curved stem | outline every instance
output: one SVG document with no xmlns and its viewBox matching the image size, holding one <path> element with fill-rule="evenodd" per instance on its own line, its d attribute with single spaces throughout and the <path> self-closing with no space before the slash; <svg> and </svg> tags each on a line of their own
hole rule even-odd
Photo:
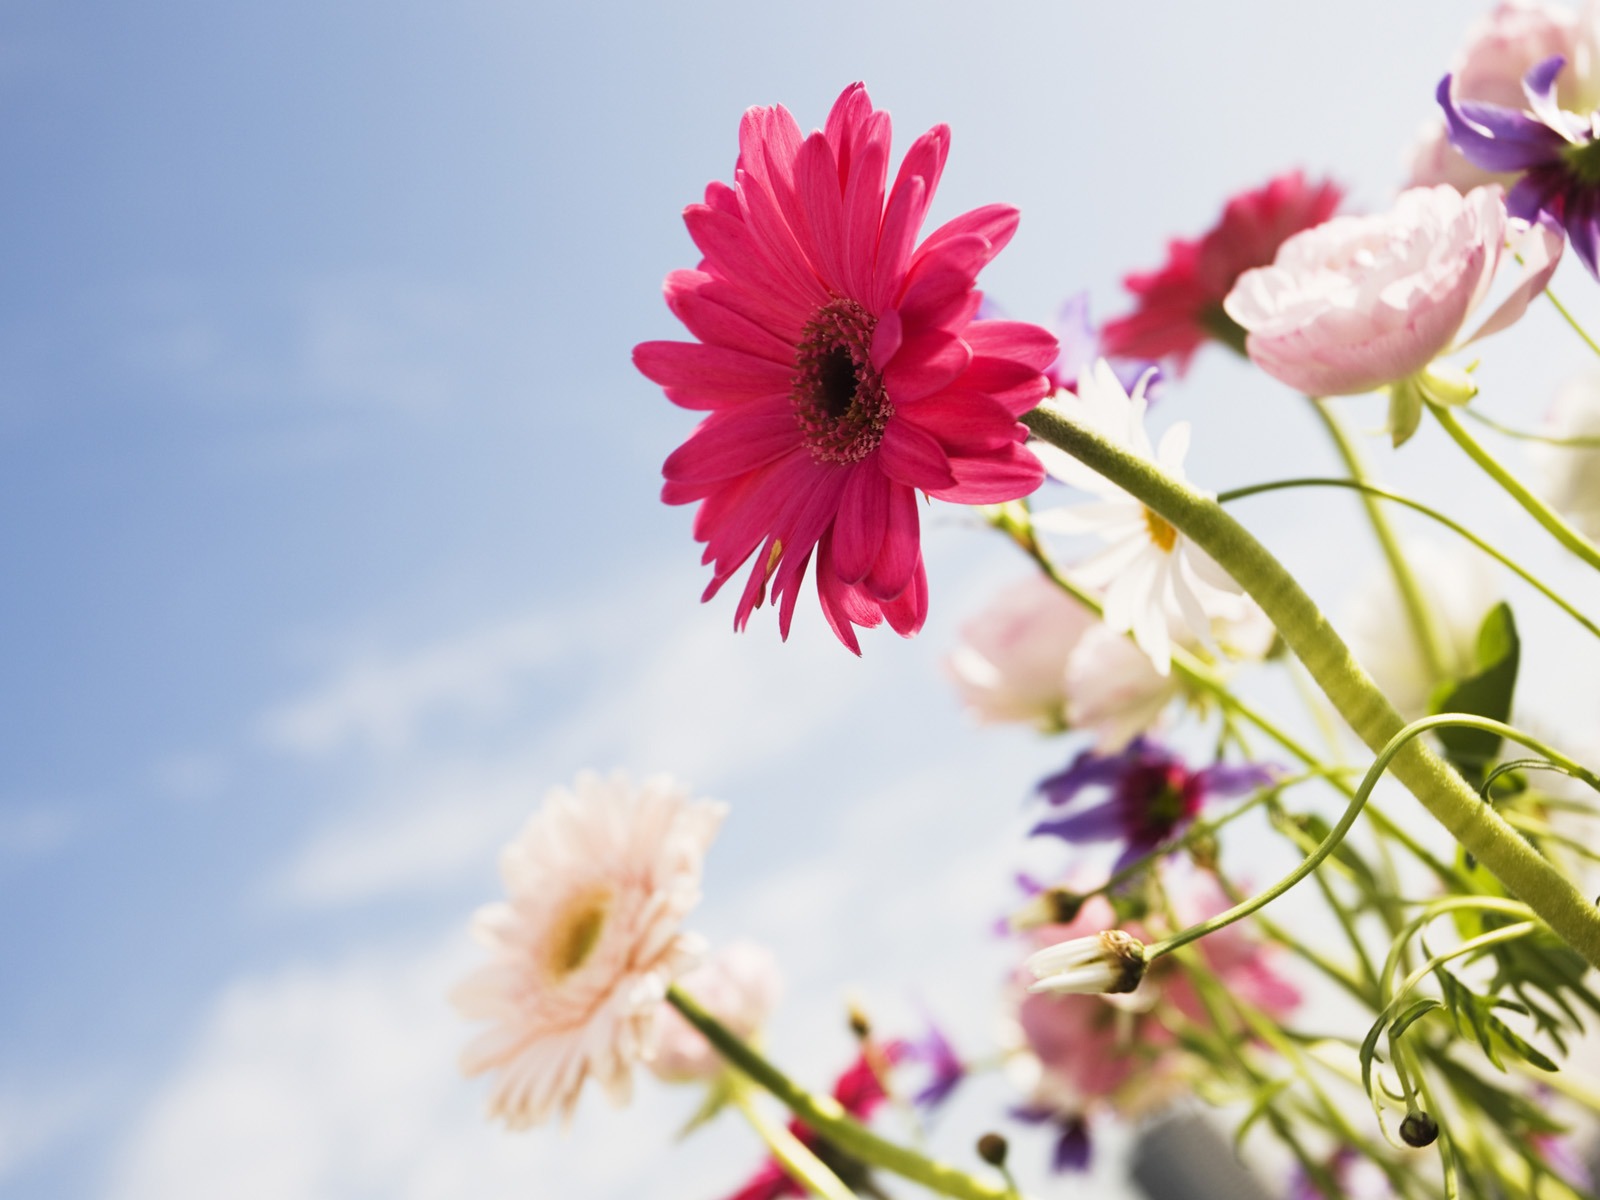
<svg viewBox="0 0 1600 1200">
<path fill-rule="evenodd" d="M 746 1087 L 740 1082 L 731 1089 L 731 1101 L 767 1146 L 775 1159 L 796 1183 L 825 1200 L 856 1200 L 855 1196 L 820 1159 L 784 1125 L 773 1120 L 753 1102 Z"/>
<path fill-rule="evenodd" d="M 665 999 L 730 1063 L 784 1104 L 808 1127 L 840 1149 L 869 1164 L 905 1177 L 935 1192 L 962 1200 L 1006 1200 L 1014 1194 L 1009 1188 L 986 1183 L 954 1167 L 882 1138 L 849 1116 L 835 1099 L 808 1092 L 708 1013 L 679 988 L 671 986 Z"/>
<path fill-rule="evenodd" d="M 1346 721 L 1370 748 L 1379 752 L 1405 728 L 1404 721 L 1362 668 L 1310 598 L 1277 559 L 1215 501 L 1052 409 L 1040 407 L 1023 418 L 1031 431 L 1107 477 L 1157 513 L 1212 557 L 1260 606 Z M 1591 964 L 1600 966 L 1600 911 L 1479 797 L 1446 762 L 1415 741 L 1405 741 L 1392 761 L 1395 775 L 1459 842 Z"/>
<path fill-rule="evenodd" d="M 1544 294 L 1566 322 L 1580 337 L 1595 354 L 1600 355 L 1600 346 L 1552 291 L 1547 288 Z"/>
<path fill-rule="evenodd" d="M 1380 497 L 1426 516 L 1455 533 L 1507 568 L 1559 607 L 1589 632 L 1600 638 L 1600 627 L 1529 571 L 1457 522 L 1427 505 L 1404 496 L 1360 481 L 1335 478 L 1308 477 L 1268 482 L 1234 489 L 1218 494 L 1217 501 L 1223 504 L 1252 496 L 1283 490 L 1311 487 L 1333 487 L 1360 491 L 1367 495 Z"/>
<path fill-rule="evenodd" d="M 1562 448 L 1581 449 L 1600 448 L 1600 436 L 1590 435 L 1577 435 L 1569 437 L 1554 437 L 1512 427 L 1481 413 L 1469 405 L 1460 409 L 1464 415 L 1504 436 L 1519 440 Z"/>
<path fill-rule="evenodd" d="M 1600 550 L 1556 512 L 1518 480 L 1475 440 L 1449 408 L 1430 404 L 1435 417 L 1453 440 L 1563 546 L 1592 567 L 1600 570 Z"/>
<path fill-rule="evenodd" d="M 1332 439 L 1353 483 L 1362 491 L 1362 502 L 1388 565 L 1430 678 L 1437 680 L 1447 677 L 1450 658 L 1443 636 L 1408 560 L 1402 550 L 1385 513 L 1376 501 L 1377 489 L 1367 490 L 1368 478 L 1364 463 L 1336 415 L 1318 398 L 1308 397 Z"/>
</svg>

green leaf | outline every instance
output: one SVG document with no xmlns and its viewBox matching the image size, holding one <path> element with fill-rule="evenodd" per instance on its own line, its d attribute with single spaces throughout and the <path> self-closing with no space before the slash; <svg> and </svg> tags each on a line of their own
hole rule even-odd
<svg viewBox="0 0 1600 1200">
<path fill-rule="evenodd" d="M 1479 630 L 1475 672 L 1459 681 L 1443 683 L 1435 690 L 1430 708 L 1434 714 L 1456 712 L 1480 716 L 1503 722 L 1509 718 L 1520 659 L 1520 641 L 1509 605 L 1503 602 L 1490 611 Z M 1437 732 L 1446 757 L 1475 788 L 1482 784 L 1489 766 L 1499 753 L 1501 737 L 1481 730 L 1449 726 Z"/>
<path fill-rule="evenodd" d="M 1267 1083 L 1258 1093 L 1248 1112 L 1236 1130 L 1233 1139 L 1235 1154 L 1239 1153 L 1246 1135 L 1255 1122 L 1268 1111 L 1272 1103 L 1293 1081 L 1293 1075 L 1278 1078 Z"/>
<path fill-rule="evenodd" d="M 1505 998 L 1478 994 L 1470 989 L 1449 971 L 1439 968 L 1434 971 L 1440 983 L 1445 1003 L 1460 1033 L 1466 1035 L 1469 1029 L 1489 1060 L 1498 1070 L 1505 1071 L 1502 1055 L 1509 1052 L 1541 1070 L 1557 1072 L 1559 1065 L 1531 1044 L 1496 1015 L 1495 1010 L 1502 1009 L 1528 1016 L 1528 1010 L 1522 1005 Z"/>
</svg>

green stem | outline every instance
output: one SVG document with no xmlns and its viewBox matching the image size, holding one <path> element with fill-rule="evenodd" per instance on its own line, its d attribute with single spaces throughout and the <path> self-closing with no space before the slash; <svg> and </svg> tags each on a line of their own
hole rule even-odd
<svg viewBox="0 0 1600 1200">
<path fill-rule="evenodd" d="M 1339 712 L 1372 751 L 1379 752 L 1405 728 L 1404 721 L 1358 663 L 1309 596 L 1270 552 L 1211 498 L 1162 472 L 1159 468 L 1051 409 L 1040 407 L 1023 418 L 1031 431 L 1115 482 L 1203 549 L 1257 602 Z M 1418 742 L 1407 740 L 1393 759 L 1394 774 L 1476 859 L 1593 965 L 1600 965 L 1600 911 L 1485 803 L 1447 763 Z"/>
<path fill-rule="evenodd" d="M 1600 570 L 1600 550 L 1546 503 L 1530 491 L 1476 441 L 1449 408 L 1430 404 L 1434 416 L 1456 443 L 1562 545 L 1590 566 Z"/>
<path fill-rule="evenodd" d="M 1368 478 L 1364 463 L 1335 413 L 1320 400 L 1311 396 L 1311 403 L 1327 430 L 1349 474 L 1351 480 L 1362 493 L 1362 502 L 1394 580 L 1430 679 L 1444 679 L 1449 673 L 1450 656 L 1443 636 L 1408 560 L 1402 550 L 1385 513 L 1377 501 L 1378 489 L 1368 490 Z"/>
<path fill-rule="evenodd" d="M 1233 907 L 1146 948 L 1147 962 L 1245 917 L 1272 902 L 1317 868 L 1338 846 L 1359 815 L 1372 791 L 1392 762 L 1406 750 L 1417 736 L 1434 728 L 1452 726 L 1478 729 L 1516 740 L 1582 773 L 1580 777 L 1593 786 L 1600 786 L 1600 781 L 1590 772 L 1519 730 L 1490 719 L 1467 714 L 1446 713 L 1419 719 L 1407 725 L 1388 742 L 1375 758 L 1339 820 L 1310 855 L 1272 887 Z"/>
<path fill-rule="evenodd" d="M 725 1027 L 676 986 L 669 987 L 666 999 L 731 1064 L 775 1097 L 811 1129 L 844 1152 L 872 1165 L 899 1175 L 940 1194 L 963 1200 L 1006 1200 L 1013 1194 L 1008 1188 L 986 1183 L 956 1168 L 886 1140 L 850 1117 L 836 1099 L 807 1092 L 759 1053 Z"/>
<path fill-rule="evenodd" d="M 1559 607 L 1590 633 L 1600 638 L 1600 627 L 1529 571 L 1460 524 L 1437 510 L 1402 495 L 1358 481 L 1334 478 L 1308 477 L 1261 483 L 1231 490 L 1217 495 L 1218 503 L 1225 504 L 1248 497 L 1283 490 L 1311 487 L 1330 487 L 1357 490 L 1369 496 L 1378 496 L 1424 515 L 1450 530 L 1511 571 Z"/>
<path fill-rule="evenodd" d="M 777 1161 L 796 1183 L 825 1200 L 856 1200 L 855 1196 L 821 1160 L 784 1125 L 773 1120 L 754 1103 L 747 1088 L 740 1082 L 731 1089 L 731 1100 L 769 1149 Z"/>
<path fill-rule="evenodd" d="M 1600 436 L 1590 435 L 1578 435 L 1567 437 L 1556 437 L 1511 427 L 1480 412 L 1473 406 L 1462 407 L 1462 414 L 1506 437 L 1560 448 L 1579 449 L 1589 449 L 1600 448 Z"/>
<path fill-rule="evenodd" d="M 1317 755 L 1269 718 L 1235 695 L 1221 677 L 1199 658 L 1180 646 L 1174 646 L 1171 653 L 1174 670 L 1185 682 L 1209 695 L 1227 710 L 1246 720 L 1303 764 L 1315 770 L 1328 772 Z M 999 525 L 1029 555 L 1052 582 L 1098 616 L 1103 611 L 1099 599 L 1065 576 L 1040 546 L 1031 528 L 1003 520 Z M 1368 815 L 1380 832 L 1398 842 L 1442 880 L 1460 887 L 1466 887 L 1464 879 L 1455 868 L 1437 858 L 1375 806 Z M 1348 798 L 1353 794 L 1353 786 L 1336 771 L 1327 773 L 1330 783 Z"/>
<path fill-rule="evenodd" d="M 1544 294 L 1566 322 L 1580 337 L 1595 354 L 1600 355 L 1600 346 L 1555 294 L 1547 288 Z"/>
</svg>

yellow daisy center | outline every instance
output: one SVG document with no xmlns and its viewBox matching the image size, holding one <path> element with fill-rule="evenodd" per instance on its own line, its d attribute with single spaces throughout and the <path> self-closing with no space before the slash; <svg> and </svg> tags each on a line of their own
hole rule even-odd
<svg viewBox="0 0 1600 1200">
<path fill-rule="evenodd" d="M 1174 526 L 1154 511 L 1146 507 L 1143 514 L 1149 536 L 1152 542 L 1165 553 L 1171 553 L 1177 540 L 1177 531 Z"/>
<path fill-rule="evenodd" d="M 562 979 L 578 970 L 589 959 L 599 942 L 612 898 L 608 890 L 602 888 L 579 893 L 568 899 L 552 923 L 546 959 L 547 972 L 555 980 Z"/>
</svg>

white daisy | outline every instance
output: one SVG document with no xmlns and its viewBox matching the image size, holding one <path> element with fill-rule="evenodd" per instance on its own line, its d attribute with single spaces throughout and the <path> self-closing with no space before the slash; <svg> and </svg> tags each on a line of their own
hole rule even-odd
<svg viewBox="0 0 1600 1200">
<path fill-rule="evenodd" d="M 631 1097 L 633 1065 L 652 1052 L 657 1020 L 668 983 L 695 964 L 698 939 L 679 930 L 683 919 L 699 900 L 702 859 L 726 811 L 723 805 L 690 799 L 687 790 L 660 776 L 636 786 L 620 771 L 606 780 L 589 772 L 579 776 L 572 792 L 557 788 L 502 855 L 501 868 L 509 899 L 478 910 L 473 931 L 493 957 L 457 987 L 451 998 L 464 1017 L 492 1022 L 463 1052 L 462 1069 L 469 1076 L 497 1070 L 489 1111 L 514 1129 L 540 1124 L 556 1110 L 569 1119 L 586 1079 L 594 1078 L 617 1105 Z"/>
<path fill-rule="evenodd" d="M 1093 534 L 1107 543 L 1104 549 L 1073 569 L 1073 579 L 1086 586 L 1104 589 L 1104 620 L 1114 631 L 1129 632 L 1163 675 L 1169 672 L 1174 621 L 1203 645 L 1213 647 L 1212 622 L 1237 603 L 1238 586 L 1200 549 L 1163 518 L 1108 479 L 1052 445 L 1029 443 L 1054 479 L 1100 497 L 1096 502 L 1040 512 L 1033 518 L 1036 528 L 1062 534 Z M 1130 453 L 1155 463 L 1167 474 L 1186 484 L 1183 463 L 1189 444 L 1190 428 L 1187 422 L 1171 426 L 1154 449 L 1144 426 L 1146 375 L 1129 396 L 1104 359 L 1078 381 L 1078 393 L 1060 392 L 1049 402 L 1059 413 Z"/>
</svg>

